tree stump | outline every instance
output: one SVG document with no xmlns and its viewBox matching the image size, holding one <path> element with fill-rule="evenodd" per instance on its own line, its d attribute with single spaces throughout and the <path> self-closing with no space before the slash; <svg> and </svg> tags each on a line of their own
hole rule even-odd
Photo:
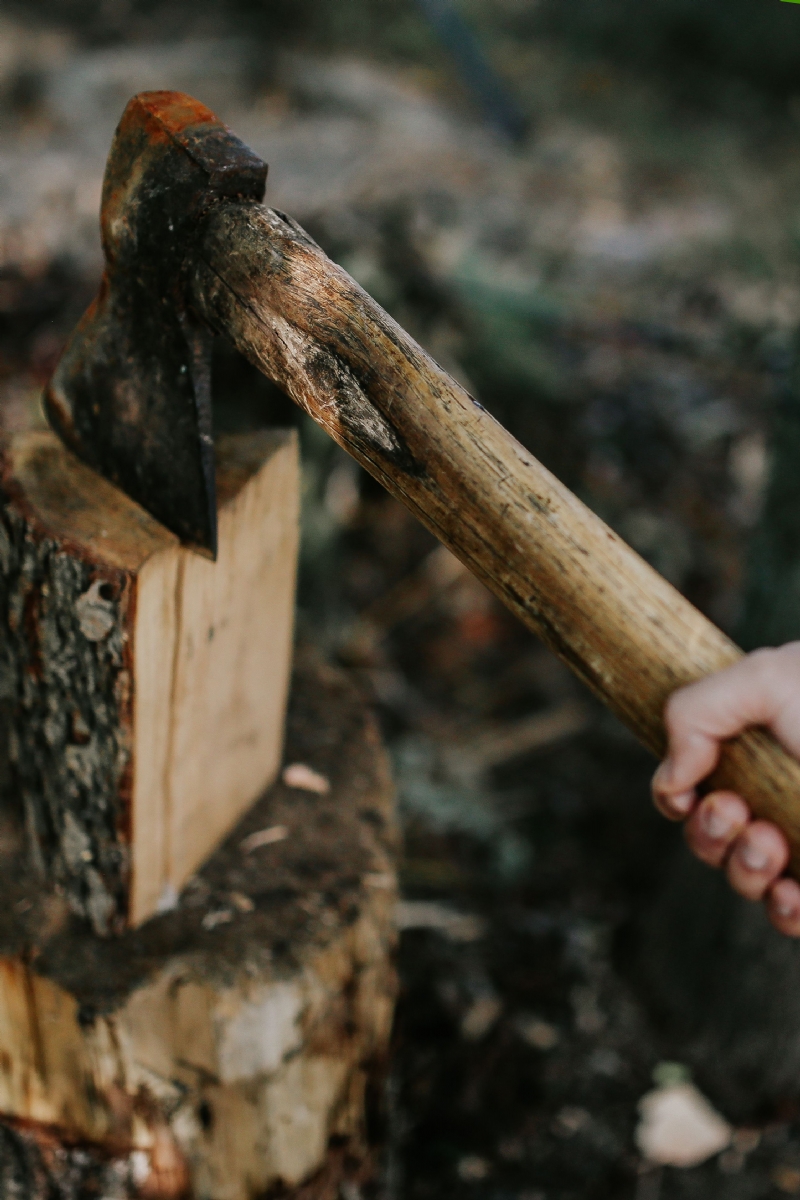
<svg viewBox="0 0 800 1200">
<path fill-rule="evenodd" d="M 8 828 L 0 844 L 0 1107 L 0 1192 L 27 1200 L 79 1196 L 245 1200 L 266 1195 L 328 1200 L 353 1192 L 375 1172 L 373 1119 L 380 1105 L 395 991 L 393 968 L 396 834 L 387 761 L 374 720 L 347 677 L 305 652 L 298 659 L 288 719 L 287 761 L 312 769 L 287 774 L 305 787 L 273 784 L 184 890 L 174 909 L 115 939 L 101 938 L 71 911 L 64 898 L 37 888 Z"/>
</svg>

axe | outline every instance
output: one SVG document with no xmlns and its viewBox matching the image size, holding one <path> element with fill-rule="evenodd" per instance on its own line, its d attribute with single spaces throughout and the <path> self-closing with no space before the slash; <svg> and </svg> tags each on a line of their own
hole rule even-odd
<svg viewBox="0 0 800 1200">
<path fill-rule="evenodd" d="M 106 267 L 100 290 L 67 344 L 44 396 L 50 423 L 73 452 L 133 497 L 186 543 L 213 557 L 216 543 L 209 351 L 213 333 L 223 334 L 422 522 L 589 686 L 657 757 L 665 752 L 664 703 L 674 689 L 738 660 L 741 651 L 552 475 L 422 349 L 289 216 L 262 206 L 267 166 L 203 105 L 180 92 L 142 92 L 129 102 L 116 132 L 104 179 L 101 226 Z M 756 728 L 727 743 L 711 784 L 742 793 L 757 815 L 781 825 L 791 843 L 791 870 L 800 879 L 800 766 L 765 730 Z"/>
</svg>

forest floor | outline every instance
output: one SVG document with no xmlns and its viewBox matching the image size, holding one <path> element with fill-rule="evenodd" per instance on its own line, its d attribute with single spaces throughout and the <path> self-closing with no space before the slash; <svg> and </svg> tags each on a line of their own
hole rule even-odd
<svg viewBox="0 0 800 1200">
<path fill-rule="evenodd" d="M 101 264 L 96 226 L 103 161 L 114 125 L 129 95 L 148 87 L 183 88 L 213 106 L 270 164 L 269 203 L 288 211 L 511 430 L 713 619 L 731 631 L 740 619 L 747 545 L 759 518 L 767 474 L 769 417 L 786 378 L 800 299 L 800 111 L 776 109 L 733 85 L 713 112 L 696 110 L 659 87 L 545 45 L 500 46 L 498 62 L 532 122 L 526 142 L 513 148 L 486 129 L 449 73 L 338 57 L 264 52 L 240 39 L 87 50 L 65 34 L 5 24 L 0 39 L 0 400 L 6 429 L 36 421 L 38 394 L 69 328 L 95 287 Z M 450 1197 L 480 1200 L 749 1200 L 800 1193 L 800 1119 L 780 1096 L 751 1110 L 718 1089 L 711 1098 L 736 1127 L 728 1150 L 691 1169 L 660 1166 L 642 1157 L 635 1138 L 639 1101 L 674 1059 L 690 1070 L 637 966 L 643 925 L 680 843 L 679 833 L 654 816 L 647 797 L 651 760 L 427 533 L 310 425 L 300 422 L 306 470 L 300 627 L 354 673 L 375 700 L 393 755 L 405 835 L 400 957 L 401 985 L 390 1096 L 386 1200 Z M 296 420 L 284 401 L 220 348 L 217 375 L 220 425 Z"/>
</svg>

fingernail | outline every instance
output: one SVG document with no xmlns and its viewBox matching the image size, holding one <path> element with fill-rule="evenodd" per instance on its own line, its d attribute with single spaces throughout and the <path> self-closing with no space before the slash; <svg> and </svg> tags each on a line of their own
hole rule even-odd
<svg viewBox="0 0 800 1200">
<path fill-rule="evenodd" d="M 694 793 L 690 791 L 667 797 L 666 799 L 669 806 L 677 813 L 684 814 L 688 814 L 694 802 Z"/>
<path fill-rule="evenodd" d="M 720 811 L 713 806 L 703 811 L 701 819 L 703 828 L 709 837 L 716 840 L 725 838 L 733 831 L 733 822 L 728 814 Z"/>
<path fill-rule="evenodd" d="M 762 871 L 768 867 L 769 863 L 769 856 L 762 850 L 756 846 L 747 843 L 739 850 L 739 858 L 743 865 L 749 870 L 756 872 Z"/>
<path fill-rule="evenodd" d="M 795 903 L 784 901 L 779 901 L 775 901 L 775 911 L 782 917 L 788 918 L 797 916 L 798 912 L 798 908 Z"/>
</svg>

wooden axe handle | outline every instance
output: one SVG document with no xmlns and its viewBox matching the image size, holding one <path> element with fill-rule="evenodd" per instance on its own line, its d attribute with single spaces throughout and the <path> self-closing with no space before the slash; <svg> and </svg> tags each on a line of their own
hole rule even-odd
<svg viewBox="0 0 800 1200">
<path fill-rule="evenodd" d="M 736 662 L 742 652 L 565 487 L 426 354 L 294 221 L 259 205 L 232 203 L 219 206 L 210 216 L 191 267 L 190 294 L 195 308 L 406 506 L 594 691 L 658 757 L 665 750 L 664 703 L 675 688 Z M 800 879 L 800 766 L 765 730 L 752 730 L 727 744 L 712 783 L 741 792 L 758 816 L 777 822 L 790 839 L 793 873 Z"/>
</svg>

